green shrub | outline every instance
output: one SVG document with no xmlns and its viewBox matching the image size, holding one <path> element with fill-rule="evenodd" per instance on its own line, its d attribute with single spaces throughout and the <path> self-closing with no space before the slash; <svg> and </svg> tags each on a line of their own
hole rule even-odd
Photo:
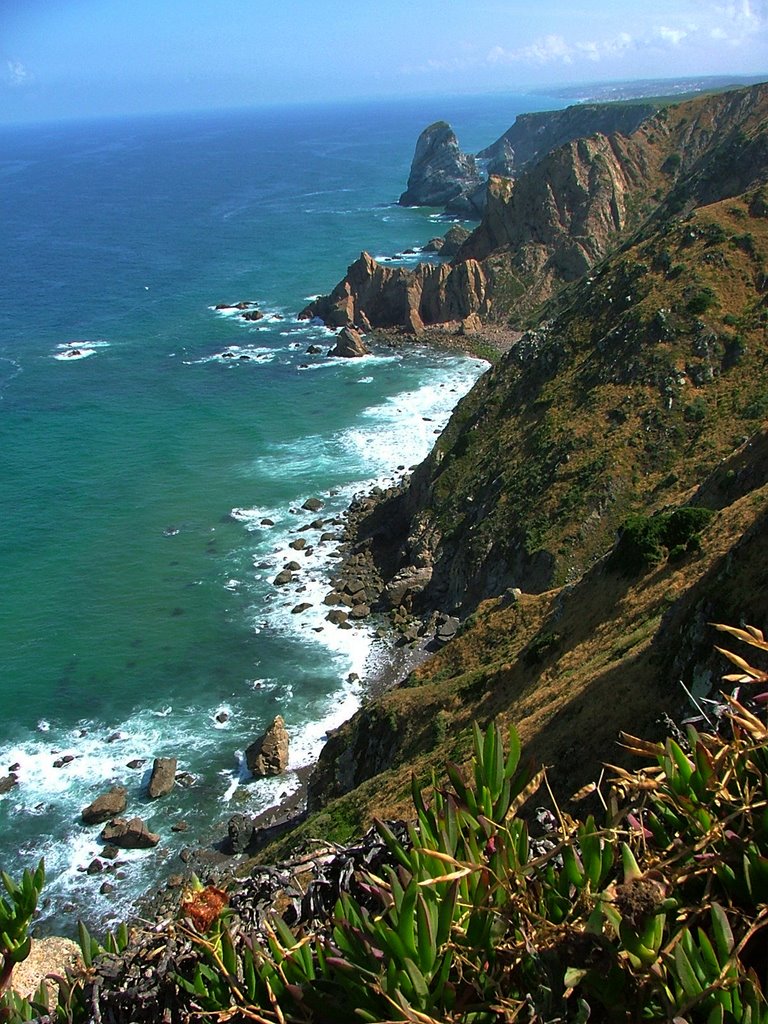
<svg viewBox="0 0 768 1024">
<path fill-rule="evenodd" d="M 696 315 L 704 313 L 712 306 L 716 299 L 716 296 L 711 288 L 706 287 L 699 290 L 687 303 L 686 307 L 689 313 Z"/>
<path fill-rule="evenodd" d="M 675 557 L 679 557 L 683 550 L 693 551 L 698 549 L 695 542 L 714 514 L 710 509 L 694 507 L 684 507 L 669 513 L 659 513 L 653 516 L 634 514 L 628 517 L 621 528 L 619 537 L 608 563 L 612 568 L 626 575 L 633 575 L 661 562 L 676 548 Z"/>
<path fill-rule="evenodd" d="M 683 410 L 683 416 L 686 422 L 697 423 L 701 422 L 706 418 L 707 412 L 707 406 L 706 402 L 702 396 L 697 396 L 693 401 L 687 404 Z"/>
</svg>

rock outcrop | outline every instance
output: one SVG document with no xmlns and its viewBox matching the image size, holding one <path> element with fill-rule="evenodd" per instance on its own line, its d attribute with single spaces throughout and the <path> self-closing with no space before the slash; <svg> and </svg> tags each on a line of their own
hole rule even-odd
<svg viewBox="0 0 768 1024">
<path fill-rule="evenodd" d="M 327 354 L 332 357 L 349 358 L 358 358 L 371 353 L 370 350 L 365 346 L 361 333 L 353 327 L 346 326 L 342 329 L 337 337 L 335 344 Z"/>
<path fill-rule="evenodd" d="M 627 103 L 608 103 L 575 104 L 562 110 L 529 113 L 518 115 L 513 125 L 493 143 L 477 154 L 478 160 L 485 161 L 489 174 L 513 177 L 557 148 L 579 138 L 584 138 L 597 134 L 607 135 L 620 134 L 627 136 L 633 133 L 643 122 L 656 113 L 658 106 L 647 102 Z"/>
<path fill-rule="evenodd" d="M 438 121 L 425 129 L 418 139 L 406 190 L 400 197 L 399 204 L 405 206 L 442 206 L 454 203 L 458 200 L 471 207 L 470 197 L 483 186 L 483 176 L 474 158 L 461 152 L 456 135 L 446 121 Z M 473 209 L 474 216 L 479 215 L 479 209 Z"/>
<path fill-rule="evenodd" d="M 646 102 L 577 104 L 562 110 L 519 115 L 512 127 L 493 143 L 475 156 L 461 152 L 455 133 L 445 121 L 436 122 L 423 131 L 418 140 L 406 191 L 400 197 L 400 205 L 442 206 L 449 212 L 472 218 L 482 217 L 487 202 L 486 181 L 491 176 L 515 177 L 553 150 L 574 140 L 599 133 L 629 135 L 657 111 L 659 106 Z"/>
<path fill-rule="evenodd" d="M 368 333 L 375 328 L 402 328 L 412 333 L 420 333 L 426 325 L 451 322 L 458 324 L 474 313 L 485 315 L 490 311 L 490 297 L 486 275 L 477 261 L 468 258 L 455 266 L 420 264 L 414 271 L 383 266 L 364 251 L 358 260 L 349 267 L 345 277 L 330 294 L 314 301 L 302 311 L 299 318 L 308 319 L 318 317 L 331 327 L 356 327 Z"/>
<path fill-rule="evenodd" d="M 247 767 L 256 778 L 278 775 L 285 771 L 288 765 L 289 747 L 289 736 L 283 718 L 277 715 L 264 734 L 246 749 L 245 756 Z"/>
<path fill-rule="evenodd" d="M 127 789 L 122 786 L 114 786 L 107 792 L 100 795 L 90 804 L 82 809 L 81 816 L 84 824 L 100 824 L 118 816 L 125 810 L 127 803 Z"/>
</svg>

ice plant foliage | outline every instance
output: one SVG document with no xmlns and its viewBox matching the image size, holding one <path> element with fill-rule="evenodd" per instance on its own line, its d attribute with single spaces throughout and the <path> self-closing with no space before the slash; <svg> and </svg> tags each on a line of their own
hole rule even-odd
<svg viewBox="0 0 768 1024">
<path fill-rule="evenodd" d="M 639 771 L 613 767 L 610 791 L 591 790 L 602 802 L 601 824 L 593 814 L 579 820 L 556 806 L 537 817 L 550 823 L 544 834 L 529 824 L 531 799 L 547 800 L 546 772 L 525 764 L 515 730 L 505 738 L 497 722 L 474 730 L 474 759 L 468 774 L 449 764 L 445 783 L 434 778 L 426 796 L 414 779 L 412 789 L 415 817 L 405 840 L 380 821 L 377 826 L 390 855 L 390 864 L 358 878 L 357 898 L 343 891 L 329 920 L 312 931 L 293 930 L 276 912 L 265 931 L 245 932 L 221 894 L 193 882 L 178 921 L 168 924 L 168 947 L 183 933 L 196 953 L 177 973 L 173 1020 L 247 1020 L 265 1024 L 353 1021 L 466 1022 L 645 1021 L 768 1024 L 768 1004 L 765 997 L 768 935 L 768 729 L 745 701 L 728 696 L 728 733 L 705 733 L 688 726 L 685 736 L 659 743 L 622 735 L 624 749 L 647 762 Z M 95 1019 L 95 989 L 70 977 L 59 990 L 58 1021 Z M 724 651 L 739 671 L 725 678 L 759 693 L 768 676 L 738 656 Z M 758 630 L 718 627 L 764 652 L 768 646 Z M 101 948 L 84 930 L 81 939 L 87 965 Z M 126 931 L 106 942 L 113 957 L 127 946 Z M 6 999 L 6 1019 L 29 1019 Z M 191 913 L 203 900 L 206 914 Z"/>
</svg>

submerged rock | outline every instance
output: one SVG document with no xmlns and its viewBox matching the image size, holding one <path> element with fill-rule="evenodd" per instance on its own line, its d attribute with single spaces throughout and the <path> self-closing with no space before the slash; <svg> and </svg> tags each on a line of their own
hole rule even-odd
<svg viewBox="0 0 768 1024">
<path fill-rule="evenodd" d="M 7 776 L 0 778 L 0 795 L 7 793 L 17 785 L 18 785 L 18 780 L 15 774 L 11 772 Z"/>
</svg>

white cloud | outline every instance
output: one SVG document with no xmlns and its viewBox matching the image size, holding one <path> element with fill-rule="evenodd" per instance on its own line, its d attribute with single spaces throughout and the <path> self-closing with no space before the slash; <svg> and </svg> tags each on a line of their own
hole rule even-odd
<svg viewBox="0 0 768 1024">
<path fill-rule="evenodd" d="M 711 13 L 717 23 L 709 32 L 710 38 L 724 41 L 733 45 L 739 45 L 768 30 L 768 0 L 727 0 L 727 2 L 719 2 L 711 5 Z"/>
<path fill-rule="evenodd" d="M 6 62 L 6 81 L 13 87 L 21 87 L 31 82 L 33 77 L 31 73 L 23 63 L 19 61 L 9 59 Z"/>
<path fill-rule="evenodd" d="M 635 45 L 635 40 L 629 33 L 623 32 L 609 39 L 569 43 L 560 35 L 548 35 L 527 46 L 514 50 L 506 50 L 500 46 L 496 46 L 487 54 L 486 62 L 492 64 L 523 62 L 541 64 L 559 63 L 568 65 L 579 59 L 585 59 L 596 62 L 608 57 L 618 56 Z"/>
<path fill-rule="evenodd" d="M 686 30 L 674 29 L 664 26 L 660 26 L 656 31 L 657 38 L 663 43 L 668 43 L 675 47 L 679 45 L 689 34 Z"/>
</svg>

